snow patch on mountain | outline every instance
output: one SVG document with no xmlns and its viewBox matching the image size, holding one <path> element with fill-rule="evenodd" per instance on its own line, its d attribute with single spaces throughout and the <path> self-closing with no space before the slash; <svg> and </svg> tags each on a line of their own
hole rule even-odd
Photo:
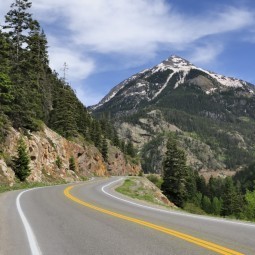
<svg viewBox="0 0 255 255">
<path fill-rule="evenodd" d="M 207 91 L 206 92 L 207 95 L 211 94 L 217 90 L 217 88 L 212 88 Z"/>
<path fill-rule="evenodd" d="M 199 69 L 202 71 L 208 74 L 213 78 L 215 79 L 221 84 L 228 87 L 235 87 L 233 88 L 243 87 L 243 85 L 246 85 L 246 82 L 242 81 L 241 80 L 230 77 L 227 77 L 223 75 L 221 75 L 211 72 L 205 71 L 207 70 Z"/>
<path fill-rule="evenodd" d="M 195 66 L 186 60 L 176 56 L 172 56 L 158 65 L 152 69 L 152 74 L 153 74 L 160 71 L 172 70 L 174 72 L 179 72 L 183 71 L 184 73 L 188 73 L 192 68 L 196 68 Z"/>
<path fill-rule="evenodd" d="M 171 73 L 168 77 L 166 81 L 160 90 L 156 93 L 155 94 L 151 100 L 153 100 L 155 98 L 164 90 L 168 83 L 175 73 Z"/>
<path fill-rule="evenodd" d="M 186 77 L 192 69 L 196 69 L 201 71 L 209 75 L 213 78 L 215 79 L 221 84 L 228 87 L 235 87 L 233 88 L 243 87 L 243 85 L 247 85 L 245 84 L 247 83 L 241 80 L 230 77 L 225 77 L 227 76 L 217 74 L 197 67 L 188 61 L 180 57 L 176 56 L 172 56 L 158 65 L 154 68 L 152 69 L 152 73 L 155 73 L 159 71 L 165 71 L 170 69 L 171 70 L 176 73 L 179 73 L 179 81 L 176 83 L 175 88 L 177 88 L 180 84 L 184 83 Z"/>
</svg>

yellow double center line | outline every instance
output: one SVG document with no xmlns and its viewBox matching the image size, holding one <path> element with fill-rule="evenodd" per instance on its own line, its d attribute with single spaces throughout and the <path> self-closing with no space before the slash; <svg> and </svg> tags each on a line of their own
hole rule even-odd
<svg viewBox="0 0 255 255">
<path fill-rule="evenodd" d="M 244 254 L 224 247 L 192 236 L 183 233 L 167 228 L 144 221 L 117 213 L 95 206 L 84 201 L 74 196 L 70 193 L 74 186 L 68 186 L 64 191 L 65 196 L 77 203 L 105 214 L 109 215 L 131 222 L 153 229 L 184 240 L 186 241 L 216 252 L 219 254 L 226 255 L 244 255 Z"/>
</svg>

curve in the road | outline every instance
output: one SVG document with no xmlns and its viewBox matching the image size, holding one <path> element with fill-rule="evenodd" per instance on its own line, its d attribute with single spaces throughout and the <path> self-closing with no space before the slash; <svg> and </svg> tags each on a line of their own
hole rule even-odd
<svg viewBox="0 0 255 255">
<path fill-rule="evenodd" d="M 213 251 L 223 255 L 244 255 L 244 254 L 227 248 L 216 244 L 211 242 L 206 241 L 180 232 L 167 228 L 145 221 L 114 212 L 94 205 L 86 202 L 82 200 L 77 197 L 73 196 L 70 192 L 74 187 L 75 186 L 68 186 L 64 191 L 65 196 L 71 200 L 75 202 L 84 206 L 100 212 L 118 218 L 131 222 L 150 228 L 178 238 L 182 239 L 186 241 L 197 245 Z"/>
<path fill-rule="evenodd" d="M 228 223 L 229 224 L 240 225 L 252 227 L 255 227 L 255 224 L 250 224 L 247 222 L 243 222 L 233 221 L 229 219 L 218 218 L 207 216 L 193 214 L 185 212 L 181 212 L 173 210 L 171 211 L 157 208 L 145 205 L 130 201 L 131 200 L 124 199 L 114 195 L 106 191 L 106 187 L 107 188 L 112 185 L 121 181 L 125 178 L 122 177 L 105 185 L 101 188 L 101 191 L 108 196 L 121 201 L 138 207 L 142 207 L 142 208 L 160 212 L 167 213 L 167 214 L 180 215 L 193 218 L 203 219 L 211 221 Z"/>
</svg>

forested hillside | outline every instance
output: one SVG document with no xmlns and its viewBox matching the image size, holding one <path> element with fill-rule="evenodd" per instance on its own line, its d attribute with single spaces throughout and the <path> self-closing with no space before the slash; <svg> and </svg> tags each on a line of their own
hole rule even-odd
<svg viewBox="0 0 255 255">
<path fill-rule="evenodd" d="M 255 188 L 254 184 L 255 178 L 255 164 L 253 163 L 240 172 L 236 173 L 234 177 L 220 178 L 215 178 L 212 176 L 206 182 L 205 178 L 193 169 L 187 166 L 185 153 L 178 147 L 174 136 L 169 136 L 165 158 L 163 162 L 163 176 L 161 188 L 165 195 L 178 206 L 194 213 L 208 214 L 235 217 L 240 219 L 255 220 Z"/>
<path fill-rule="evenodd" d="M 105 139 L 111 140 L 113 144 L 121 148 L 125 151 L 125 145 L 121 144 L 114 128 L 105 118 L 98 120 L 93 119 L 85 107 L 77 98 L 74 91 L 68 83 L 49 67 L 48 45 L 46 36 L 38 21 L 34 19 L 30 12 L 30 8 L 32 3 L 27 0 L 15 1 L 11 6 L 10 11 L 6 14 L 5 21 L 0 32 L 0 115 L 0 133 L 2 142 L 9 125 L 17 129 L 20 128 L 32 131 L 40 130 L 43 123 L 68 139 L 84 139 L 95 144 L 107 159 L 107 144 Z"/>
<path fill-rule="evenodd" d="M 126 159 L 135 162 L 133 158 L 136 156 L 132 147 L 120 140 L 114 127 L 103 117 L 98 120 L 93 118 L 82 103 L 77 98 L 75 92 L 67 81 L 49 67 L 48 44 L 46 36 L 38 21 L 34 19 L 30 11 L 32 3 L 27 0 L 16 0 L 11 6 L 9 11 L 5 17 L 5 23 L 1 24 L 0 35 L 0 145 L 1 143 L 0 152 L 1 158 L 8 158 L 13 155 L 6 155 L 4 142 L 10 129 L 13 128 L 17 130 L 25 136 L 29 137 L 32 132 L 44 130 L 45 125 L 64 137 L 81 145 L 87 146 L 92 145 L 98 148 L 101 153 L 106 165 L 114 164 L 115 154 L 120 155 L 110 146 L 114 146 L 126 154 Z M 109 160 L 109 154 L 111 150 L 111 157 L 111 163 Z M 14 130 L 10 133 L 14 134 Z"/>
</svg>

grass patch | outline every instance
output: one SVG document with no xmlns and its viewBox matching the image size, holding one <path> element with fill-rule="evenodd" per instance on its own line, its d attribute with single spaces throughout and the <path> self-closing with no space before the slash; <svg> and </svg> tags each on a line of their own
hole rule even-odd
<svg viewBox="0 0 255 255">
<path fill-rule="evenodd" d="M 150 174 L 146 176 L 146 178 L 156 185 L 160 190 L 161 188 L 161 186 L 163 182 L 163 179 L 159 176 L 154 174 Z"/>
<path fill-rule="evenodd" d="M 199 207 L 192 203 L 188 203 L 190 202 L 186 203 L 183 209 L 183 210 L 193 214 L 203 215 L 207 215 L 208 214 Z"/>
<path fill-rule="evenodd" d="M 129 178 L 124 181 L 123 185 L 117 188 L 116 189 L 117 192 L 121 193 L 130 197 L 133 198 L 150 202 L 155 203 L 161 205 L 163 205 L 163 203 L 161 203 L 155 199 L 155 197 L 153 193 L 153 191 L 146 189 L 141 186 L 138 186 L 136 181 L 134 180 L 136 179 Z"/>
</svg>

